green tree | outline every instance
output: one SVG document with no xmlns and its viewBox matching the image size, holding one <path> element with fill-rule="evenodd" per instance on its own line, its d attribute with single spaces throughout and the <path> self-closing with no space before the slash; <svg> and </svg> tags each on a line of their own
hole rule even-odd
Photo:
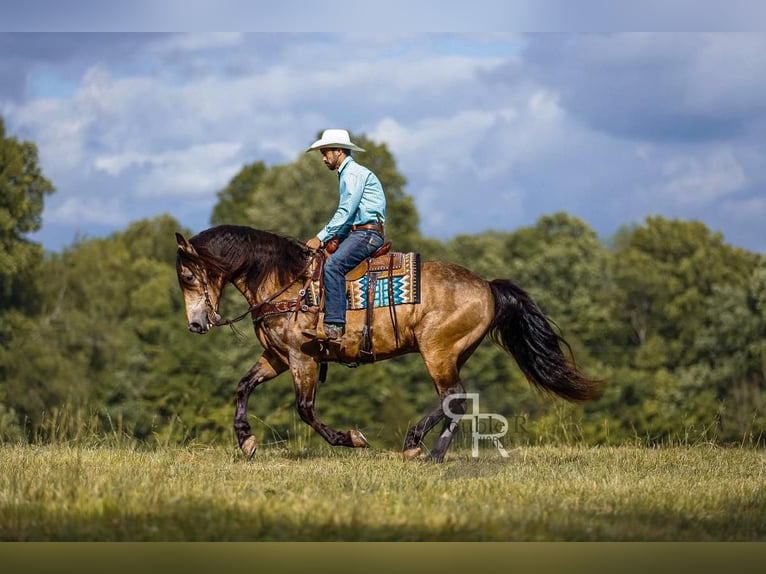
<svg viewBox="0 0 766 574">
<path fill-rule="evenodd" d="M 608 362 L 620 351 L 609 344 L 616 326 L 612 321 L 609 306 L 613 288 L 608 271 L 609 252 L 597 235 L 584 221 L 562 212 L 541 216 L 534 226 L 519 229 L 510 236 L 506 244 L 506 252 L 515 280 L 532 294 L 546 312 L 557 324 L 566 338 L 575 346 L 581 360 L 586 359 L 582 354 L 589 353 Z"/>
<path fill-rule="evenodd" d="M 24 337 L 34 328 L 33 318 L 41 306 L 39 273 L 44 254 L 41 245 L 29 240 L 25 235 L 40 229 L 44 197 L 54 192 L 54 187 L 43 175 L 38 162 L 37 147 L 32 143 L 7 136 L 4 121 L 0 116 L 0 436 L 16 436 L 21 432 L 18 422 L 18 412 L 14 407 L 17 391 L 10 386 L 9 382 L 14 371 L 14 365 L 24 363 L 25 355 L 13 352 L 16 345 L 29 345 L 30 341 Z"/>
<path fill-rule="evenodd" d="M 217 193 L 218 200 L 213 210 L 210 220 L 212 225 L 228 224 L 245 225 L 253 225 L 246 215 L 246 208 L 256 202 L 255 194 L 267 169 L 266 165 L 260 160 L 243 167 L 231 180 L 226 187 Z"/>
<path fill-rule="evenodd" d="M 713 296 L 715 285 L 745 286 L 756 259 L 753 254 L 724 243 L 721 233 L 712 233 L 702 222 L 671 220 L 660 217 L 648 217 L 645 225 L 620 235 L 617 240 L 617 248 L 612 261 L 612 275 L 617 288 L 613 300 L 615 317 L 631 327 L 631 340 L 627 342 L 633 363 L 639 367 L 678 367 L 693 364 L 700 358 L 694 342 L 704 320 L 708 299 Z"/>
<path fill-rule="evenodd" d="M 42 246 L 26 239 L 26 234 L 39 230 L 45 195 L 53 193 L 55 188 L 43 175 L 38 162 L 37 148 L 35 144 L 6 136 L 4 120 L 0 116 L 0 316 L 9 309 L 34 310 L 38 303 L 34 276 L 42 260 L 43 254 Z"/>
<path fill-rule="evenodd" d="M 697 364 L 683 371 L 684 392 L 675 400 L 696 403 L 696 409 L 687 408 L 698 427 L 716 418 L 720 427 L 716 429 L 722 439 L 730 441 L 766 441 L 766 260 L 762 256 L 759 265 L 755 267 L 746 285 L 740 286 L 728 284 L 715 285 L 703 317 L 703 323 L 695 341 L 695 349 L 701 359 Z M 698 408 L 704 399 L 705 409 Z"/>
<path fill-rule="evenodd" d="M 644 225 L 622 230 L 618 235 L 610 266 L 614 288 L 612 315 L 626 328 L 614 333 L 623 350 L 614 363 L 613 389 L 602 401 L 616 415 L 617 426 L 653 441 L 691 437 L 718 440 L 731 430 L 734 417 L 742 421 L 742 412 L 752 413 L 756 393 L 736 391 L 753 370 L 758 344 L 762 339 L 748 286 L 759 259 L 757 255 L 725 244 L 720 233 L 713 233 L 701 222 L 649 217 Z M 730 417 L 733 409 L 741 414 Z"/>
</svg>

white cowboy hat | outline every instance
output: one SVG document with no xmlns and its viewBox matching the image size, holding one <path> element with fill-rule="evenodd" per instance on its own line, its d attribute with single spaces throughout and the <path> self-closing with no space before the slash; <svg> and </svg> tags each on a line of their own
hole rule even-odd
<svg viewBox="0 0 766 574">
<path fill-rule="evenodd" d="M 340 148 L 362 152 L 367 151 L 364 149 L 351 142 L 348 131 L 341 129 L 326 129 L 322 134 L 321 138 L 313 143 L 306 152 L 318 149 L 329 148 Z"/>
</svg>

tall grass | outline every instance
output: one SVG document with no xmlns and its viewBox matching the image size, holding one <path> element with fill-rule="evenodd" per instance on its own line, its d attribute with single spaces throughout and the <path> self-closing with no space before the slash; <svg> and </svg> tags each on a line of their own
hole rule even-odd
<svg viewBox="0 0 766 574">
<path fill-rule="evenodd" d="M 455 449 L 442 465 L 403 460 L 393 451 L 334 449 L 300 440 L 260 449 L 249 463 L 233 448 L 190 444 L 184 447 L 127 443 L 117 435 L 113 442 L 48 445 L 7 444 L 0 447 L 0 540 L 469 540 L 766 540 L 766 454 L 755 448 L 721 448 L 710 445 L 646 448 L 642 447 L 524 446 L 509 449 L 510 458 L 503 458 L 491 446 L 483 447 L 478 458 L 472 458 L 469 450 Z"/>
</svg>

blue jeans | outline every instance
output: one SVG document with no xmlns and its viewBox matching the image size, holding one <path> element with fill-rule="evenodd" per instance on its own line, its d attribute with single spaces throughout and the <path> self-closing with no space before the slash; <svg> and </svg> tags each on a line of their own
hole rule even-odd
<svg viewBox="0 0 766 574">
<path fill-rule="evenodd" d="M 383 245 L 384 240 L 378 232 L 373 230 L 358 230 L 350 233 L 340 244 L 337 250 L 326 261 L 324 269 L 325 293 L 325 323 L 345 324 L 345 317 L 347 305 L 345 282 L 345 275 L 363 261 L 369 257 L 379 248 Z"/>
</svg>

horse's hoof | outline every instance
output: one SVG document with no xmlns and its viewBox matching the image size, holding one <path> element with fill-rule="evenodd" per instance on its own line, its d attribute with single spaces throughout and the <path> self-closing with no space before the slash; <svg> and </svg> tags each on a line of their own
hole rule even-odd
<svg viewBox="0 0 766 574">
<path fill-rule="evenodd" d="M 426 462 L 432 463 L 436 463 L 438 464 L 443 463 L 444 459 L 444 454 L 436 454 L 432 451 L 426 458 Z"/>
<path fill-rule="evenodd" d="M 421 447 L 415 447 L 406 450 L 402 452 L 403 460 L 407 461 L 419 457 L 422 453 Z"/>
<path fill-rule="evenodd" d="M 243 442 L 240 448 L 243 453 L 247 459 L 252 459 L 256 451 L 257 447 L 257 443 L 255 438 L 251 435 Z"/>
<path fill-rule="evenodd" d="M 352 442 L 352 446 L 356 448 L 369 448 L 370 446 L 368 442 L 364 436 L 360 431 L 355 429 L 348 431 Z"/>
</svg>

